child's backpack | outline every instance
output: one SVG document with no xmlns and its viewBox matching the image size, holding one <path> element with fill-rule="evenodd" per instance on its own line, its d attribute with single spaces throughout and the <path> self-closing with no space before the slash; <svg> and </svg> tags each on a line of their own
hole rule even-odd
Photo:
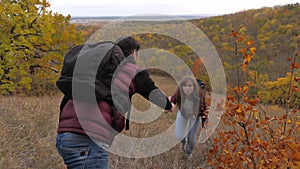
<svg viewBox="0 0 300 169">
<path fill-rule="evenodd" d="M 197 79 L 197 82 L 199 86 L 202 90 L 204 94 L 205 97 L 206 92 L 205 85 L 202 81 L 201 79 Z"/>
<path fill-rule="evenodd" d="M 203 93 L 204 97 L 206 96 L 206 90 L 205 85 L 201 79 L 196 79 L 199 86 Z M 208 120 L 207 116 L 208 115 L 203 112 L 200 113 L 200 114 L 202 121 L 202 127 L 204 127 Z"/>
</svg>

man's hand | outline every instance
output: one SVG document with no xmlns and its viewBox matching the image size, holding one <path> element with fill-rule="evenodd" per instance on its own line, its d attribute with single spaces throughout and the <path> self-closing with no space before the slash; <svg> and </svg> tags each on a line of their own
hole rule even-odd
<svg viewBox="0 0 300 169">
<path fill-rule="evenodd" d="M 173 112 L 176 110 L 176 107 L 171 101 L 172 107 L 170 110 L 165 110 L 163 111 L 164 113 Z"/>
</svg>

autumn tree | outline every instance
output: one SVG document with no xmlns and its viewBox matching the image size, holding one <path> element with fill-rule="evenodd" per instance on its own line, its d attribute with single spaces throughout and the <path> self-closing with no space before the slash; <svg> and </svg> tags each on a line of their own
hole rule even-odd
<svg viewBox="0 0 300 169">
<path fill-rule="evenodd" d="M 1 94 L 27 93 L 28 94 L 39 94 L 53 88 L 56 79 L 58 75 L 58 71 L 61 67 L 64 53 L 73 46 L 83 41 L 81 34 L 75 31 L 75 26 L 69 23 L 70 16 L 66 16 L 47 10 L 50 5 L 46 0 L 0 0 L 0 22 L 1 26 L 0 45 L 0 90 Z"/>
<path fill-rule="evenodd" d="M 222 128 L 218 130 L 217 136 L 213 140 L 213 145 L 209 152 L 208 163 L 215 168 L 250 168 L 254 169 L 261 168 L 299 168 L 300 164 L 300 157 L 299 122 L 296 116 L 298 112 L 290 103 L 292 93 L 297 91 L 293 84 L 299 81 L 299 78 L 294 76 L 294 72 L 298 67 L 296 60 L 298 53 L 290 60 L 291 65 L 290 69 L 291 73 L 287 87 L 285 96 L 286 102 L 285 108 L 282 113 L 267 112 L 260 104 L 260 96 L 253 97 L 249 97 L 249 89 L 257 84 L 247 81 L 240 81 L 238 86 L 234 87 L 232 93 L 228 95 L 224 112 L 222 119 Z M 243 57 L 243 63 L 237 62 L 237 68 L 243 73 L 237 74 L 240 76 L 245 73 L 251 60 L 254 56 L 255 52 L 253 42 L 243 35 L 241 35 L 233 30 L 230 35 L 234 39 L 236 43 L 244 43 L 244 47 L 240 45 L 234 49 L 234 57 L 238 59 L 238 53 L 241 53 Z"/>
</svg>

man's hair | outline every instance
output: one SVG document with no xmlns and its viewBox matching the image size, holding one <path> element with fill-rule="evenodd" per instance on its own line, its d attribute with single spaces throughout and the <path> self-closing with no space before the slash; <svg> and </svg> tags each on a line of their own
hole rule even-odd
<svg viewBox="0 0 300 169">
<path fill-rule="evenodd" d="M 127 36 L 127 37 L 124 38 L 124 37 L 117 41 L 117 45 L 121 48 L 125 56 L 126 57 L 133 53 L 134 50 L 137 50 L 137 52 L 140 48 L 140 43 L 137 41 L 131 36 Z"/>
</svg>

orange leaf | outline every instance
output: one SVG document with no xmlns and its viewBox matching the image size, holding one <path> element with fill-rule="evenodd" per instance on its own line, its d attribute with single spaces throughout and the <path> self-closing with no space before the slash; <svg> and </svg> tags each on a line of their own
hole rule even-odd
<svg viewBox="0 0 300 169">
<path fill-rule="evenodd" d="M 291 61 L 291 58 L 289 57 L 287 57 L 287 61 Z"/>
<path fill-rule="evenodd" d="M 242 71 L 246 71 L 247 67 L 247 63 L 248 65 L 247 61 L 246 63 L 243 63 L 242 66 Z"/>
<path fill-rule="evenodd" d="M 228 101 L 234 101 L 234 99 L 235 99 L 233 95 L 228 95 L 227 98 Z"/>
<path fill-rule="evenodd" d="M 251 55 L 247 55 L 247 53 L 244 57 L 244 61 L 247 61 L 248 64 L 252 59 L 254 57 Z"/>
<path fill-rule="evenodd" d="M 240 37 L 237 39 L 237 42 L 241 42 L 245 40 L 246 38 L 246 36 L 244 35 Z"/>
<path fill-rule="evenodd" d="M 243 49 L 238 50 L 238 52 L 243 53 L 247 52 L 246 51 L 246 48 L 241 48 Z"/>
<path fill-rule="evenodd" d="M 255 106 L 258 102 L 260 100 L 256 99 L 252 99 L 247 102 L 251 105 L 254 106 Z"/>
<path fill-rule="evenodd" d="M 246 92 L 250 89 L 249 88 L 248 86 L 244 86 L 243 91 Z"/>
<path fill-rule="evenodd" d="M 239 36 L 238 32 L 237 32 L 233 30 L 232 29 L 229 35 L 235 37 Z"/>
<path fill-rule="evenodd" d="M 234 86 L 234 91 L 237 93 L 241 93 L 242 89 L 241 87 L 236 86 L 235 88 Z"/>
<path fill-rule="evenodd" d="M 236 110 L 237 113 L 242 113 L 243 110 L 241 105 L 239 104 L 237 109 Z"/>
<path fill-rule="evenodd" d="M 246 45 L 249 46 L 253 44 L 254 43 L 253 40 L 250 40 L 246 42 Z"/>
<path fill-rule="evenodd" d="M 294 153 L 293 152 L 291 156 L 293 160 L 300 161 L 300 152 L 295 152 Z"/>
<path fill-rule="evenodd" d="M 251 47 L 250 50 L 251 54 L 254 55 L 256 51 L 256 47 Z"/>
</svg>

